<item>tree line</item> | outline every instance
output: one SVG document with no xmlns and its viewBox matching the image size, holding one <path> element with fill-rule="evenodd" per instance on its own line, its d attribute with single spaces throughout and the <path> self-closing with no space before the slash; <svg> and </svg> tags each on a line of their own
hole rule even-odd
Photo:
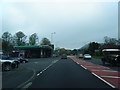
<svg viewBox="0 0 120 90">
<path fill-rule="evenodd" d="M 18 32 L 13 35 L 9 32 L 5 32 L 2 34 L 2 38 L 0 38 L 0 41 L 2 45 L 1 44 L 2 48 L 1 46 L 2 49 L 0 50 L 9 51 L 10 51 L 14 49 L 14 46 L 28 46 L 43 45 L 51 45 L 51 43 L 49 39 L 47 38 L 42 38 L 41 42 L 40 40 L 39 42 L 39 38 L 37 34 L 35 33 L 34 33 L 31 35 L 29 37 L 25 35 L 22 31 L 20 31 Z M 28 39 L 26 38 L 28 37 Z"/>
<path fill-rule="evenodd" d="M 104 42 L 102 43 L 95 42 L 91 42 L 88 44 L 88 48 L 81 49 L 77 50 L 80 52 L 78 53 L 84 53 L 82 54 L 88 53 L 92 55 L 99 56 L 103 55 L 102 54 L 102 50 L 105 49 L 120 49 L 120 39 L 117 40 L 116 38 L 111 38 L 107 36 L 104 37 Z"/>
<path fill-rule="evenodd" d="M 111 38 L 107 36 L 104 37 L 104 42 L 102 43 L 94 42 L 90 42 L 88 43 L 88 47 L 84 48 L 76 49 L 71 50 L 63 48 L 56 48 L 55 51 L 56 53 L 63 54 L 63 53 L 75 55 L 82 53 L 80 54 L 84 54 L 88 53 L 94 56 L 101 56 L 102 54 L 102 50 L 105 49 L 111 48 L 116 49 L 114 48 L 120 49 L 120 39 L 117 40 L 116 38 Z"/>
</svg>

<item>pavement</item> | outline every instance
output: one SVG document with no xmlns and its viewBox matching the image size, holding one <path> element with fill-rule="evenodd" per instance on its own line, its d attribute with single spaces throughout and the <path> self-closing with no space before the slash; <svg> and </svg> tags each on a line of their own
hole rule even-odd
<svg viewBox="0 0 120 90">
<path fill-rule="evenodd" d="M 70 58 L 78 64 L 80 64 L 84 69 L 89 71 L 93 74 L 98 78 L 103 81 L 107 84 L 114 88 L 119 88 L 120 90 L 120 85 L 119 87 L 120 83 L 120 72 L 109 68 L 107 67 L 102 66 L 94 64 L 90 62 L 84 61 L 75 57 L 76 56 L 71 56 Z"/>
</svg>

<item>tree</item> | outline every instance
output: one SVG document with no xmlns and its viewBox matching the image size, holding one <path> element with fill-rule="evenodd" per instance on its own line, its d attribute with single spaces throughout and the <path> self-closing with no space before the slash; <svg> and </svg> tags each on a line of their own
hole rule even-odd
<svg viewBox="0 0 120 90">
<path fill-rule="evenodd" d="M 43 38 L 41 42 L 41 45 L 51 45 L 50 40 L 46 38 Z"/>
<path fill-rule="evenodd" d="M 38 37 L 36 33 L 32 34 L 29 38 L 29 44 L 32 45 L 37 45 L 39 41 L 38 42 Z"/>
<path fill-rule="evenodd" d="M 1 39 L 2 43 L 2 50 L 6 51 L 7 52 L 13 49 L 12 38 L 12 37 L 11 33 L 7 32 L 4 32 L 2 36 L 2 41 Z"/>
<path fill-rule="evenodd" d="M 21 46 L 23 45 L 23 47 L 26 43 L 26 38 L 27 36 L 22 32 L 20 31 L 16 33 L 14 38 L 15 40 L 16 45 Z"/>
<path fill-rule="evenodd" d="M 73 49 L 72 52 L 73 55 L 77 55 L 78 54 L 78 50 L 77 49 Z"/>
<path fill-rule="evenodd" d="M 107 44 L 117 45 L 118 41 L 116 38 L 112 38 L 105 36 L 104 39 L 104 43 Z"/>
<path fill-rule="evenodd" d="M 89 44 L 89 48 L 88 49 L 90 54 L 93 55 L 95 52 L 95 50 L 99 49 L 100 44 L 96 42 L 92 42 L 90 43 Z"/>
<path fill-rule="evenodd" d="M 105 36 L 104 39 L 104 46 L 103 44 L 102 48 L 118 48 L 120 44 L 120 40 L 115 39 L 117 38 L 112 38 Z"/>
<path fill-rule="evenodd" d="M 12 37 L 11 33 L 7 32 L 4 32 L 2 36 L 2 40 L 8 42 L 10 42 Z"/>
</svg>

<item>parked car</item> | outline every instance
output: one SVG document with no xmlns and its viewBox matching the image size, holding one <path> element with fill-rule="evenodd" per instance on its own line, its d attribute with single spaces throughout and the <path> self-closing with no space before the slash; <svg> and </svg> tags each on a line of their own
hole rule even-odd
<svg viewBox="0 0 120 90">
<path fill-rule="evenodd" d="M 3 54 L 1 60 L 6 61 L 4 62 L 9 61 L 15 62 L 12 64 L 12 68 L 18 68 L 20 63 L 20 61 L 16 59 L 13 59 L 9 58 L 9 55 Z"/>
<path fill-rule="evenodd" d="M 61 57 L 61 59 L 67 59 L 67 55 L 65 54 L 64 53 Z"/>
<path fill-rule="evenodd" d="M 54 57 L 58 57 L 58 55 L 56 54 L 51 55 Z"/>
<path fill-rule="evenodd" d="M 13 60 L 17 60 L 21 63 L 27 63 L 28 61 L 29 60 L 21 57 L 10 57 L 9 59 Z"/>
<path fill-rule="evenodd" d="M 113 66 L 120 65 L 120 49 L 103 49 L 102 52 L 103 54 L 103 58 L 101 59 L 104 65 L 105 65 L 106 62 L 111 64 Z"/>
<path fill-rule="evenodd" d="M 91 59 L 93 57 L 89 54 L 84 54 L 83 58 L 86 59 Z"/>
<path fill-rule="evenodd" d="M 18 65 L 15 61 L 16 60 L 8 60 L 0 59 L 0 62 L 2 67 L 2 71 L 9 71 L 19 66 Z"/>
<path fill-rule="evenodd" d="M 79 56 L 79 58 L 83 58 L 83 54 L 79 54 L 78 58 Z"/>
</svg>

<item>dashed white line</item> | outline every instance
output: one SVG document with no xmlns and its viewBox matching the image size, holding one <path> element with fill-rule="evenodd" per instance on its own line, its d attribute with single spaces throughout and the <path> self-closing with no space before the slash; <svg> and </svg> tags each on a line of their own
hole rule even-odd
<svg viewBox="0 0 120 90">
<path fill-rule="evenodd" d="M 113 88 L 117 88 L 116 87 L 103 79 L 94 73 L 92 73 L 92 74 L 104 82 Z"/>
<path fill-rule="evenodd" d="M 54 64 L 58 61 L 60 60 L 55 60 L 57 61 L 54 61 L 44 69 L 36 75 L 38 76 L 48 69 L 48 68 Z"/>
</svg>

